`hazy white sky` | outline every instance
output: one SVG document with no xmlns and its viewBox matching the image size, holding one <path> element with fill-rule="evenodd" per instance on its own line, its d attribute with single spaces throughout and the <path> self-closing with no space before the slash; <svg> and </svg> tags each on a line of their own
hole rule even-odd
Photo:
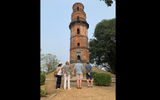
<svg viewBox="0 0 160 100">
<path fill-rule="evenodd" d="M 47 54 L 45 53 L 50 53 L 56 55 L 58 59 L 59 60 L 63 63 L 66 63 L 64 62 L 69 61 L 70 53 L 69 55 L 70 43 L 70 32 L 69 25 L 71 21 L 72 8 L 73 4 L 77 2 L 81 2 L 84 6 L 84 10 L 86 14 L 87 19 L 86 19 L 89 25 L 88 33 L 88 37 L 89 39 L 92 38 L 96 24 L 102 20 L 105 19 L 110 19 L 115 18 L 115 1 L 114 4 L 113 3 L 112 7 L 107 7 L 105 3 L 103 1 L 97 0 L 41 0 L 41 47 L 42 53 Z"/>
</svg>

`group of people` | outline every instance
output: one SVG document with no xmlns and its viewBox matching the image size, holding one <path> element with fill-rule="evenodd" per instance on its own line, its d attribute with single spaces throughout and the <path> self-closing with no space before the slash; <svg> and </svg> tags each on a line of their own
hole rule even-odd
<svg viewBox="0 0 160 100">
<path fill-rule="evenodd" d="M 68 90 L 69 90 L 71 89 L 70 84 L 70 77 L 72 72 L 71 71 L 71 67 L 68 61 L 67 61 L 63 67 L 61 62 L 59 62 L 56 72 L 57 81 L 56 84 L 56 89 L 60 89 L 61 82 L 61 78 L 63 74 L 64 76 L 64 89 L 66 89 L 66 83 L 68 83 Z M 77 89 L 82 89 L 82 84 L 83 74 L 83 70 L 82 72 L 83 68 L 83 65 L 80 61 L 79 59 L 76 64 L 74 66 L 74 70 L 73 72 L 75 77 L 76 75 L 77 83 Z M 86 73 L 86 77 L 88 85 L 88 89 L 90 87 L 92 88 L 93 86 L 93 82 L 92 75 L 91 71 L 92 73 L 92 68 L 90 64 L 89 63 L 88 61 L 87 64 L 85 66 Z M 90 80 L 91 82 L 91 83 L 89 82 Z"/>
</svg>

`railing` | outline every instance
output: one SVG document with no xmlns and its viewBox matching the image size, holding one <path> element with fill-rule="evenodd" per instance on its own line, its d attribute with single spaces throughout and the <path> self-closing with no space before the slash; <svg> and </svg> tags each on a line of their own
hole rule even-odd
<svg viewBox="0 0 160 100">
<path fill-rule="evenodd" d="M 89 28 L 89 24 L 85 21 L 73 21 L 75 22 L 71 22 L 69 26 L 70 29 L 72 29 L 70 28 L 76 24 L 83 24 L 87 26 L 87 28 Z"/>
</svg>

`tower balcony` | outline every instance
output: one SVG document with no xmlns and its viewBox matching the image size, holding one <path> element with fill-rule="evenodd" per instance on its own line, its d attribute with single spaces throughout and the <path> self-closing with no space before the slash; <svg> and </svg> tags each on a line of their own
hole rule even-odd
<svg viewBox="0 0 160 100">
<path fill-rule="evenodd" d="M 77 20 L 72 22 L 71 22 L 69 26 L 69 29 L 72 29 L 70 28 L 76 24 L 81 24 L 86 26 L 88 30 L 89 26 L 89 24 L 85 21 Z"/>
</svg>

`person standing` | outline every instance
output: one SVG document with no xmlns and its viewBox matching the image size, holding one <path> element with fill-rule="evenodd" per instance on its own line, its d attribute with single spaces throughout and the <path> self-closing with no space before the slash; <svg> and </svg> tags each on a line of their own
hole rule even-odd
<svg viewBox="0 0 160 100">
<path fill-rule="evenodd" d="M 88 86 L 89 89 L 90 85 L 92 89 L 93 86 L 93 82 L 92 75 L 92 68 L 90 64 L 89 63 L 88 61 L 86 65 L 85 64 L 86 75 Z M 90 84 L 89 79 L 91 81 L 91 85 Z"/>
<path fill-rule="evenodd" d="M 60 89 L 61 82 L 62 72 L 62 67 L 61 69 L 62 64 L 61 61 L 58 65 L 56 72 L 57 72 L 57 76 L 56 89 Z"/>
<path fill-rule="evenodd" d="M 64 88 L 66 91 L 66 81 L 68 81 L 68 90 L 72 89 L 70 87 L 70 74 L 71 70 L 70 72 L 71 68 L 68 61 L 67 61 L 63 67 L 64 79 Z"/>
<path fill-rule="evenodd" d="M 74 66 L 74 75 L 76 75 L 77 81 L 77 89 L 82 89 L 82 84 L 83 72 L 82 74 L 83 64 L 79 62 L 81 61 L 79 60 L 77 60 L 77 62 Z"/>
</svg>

